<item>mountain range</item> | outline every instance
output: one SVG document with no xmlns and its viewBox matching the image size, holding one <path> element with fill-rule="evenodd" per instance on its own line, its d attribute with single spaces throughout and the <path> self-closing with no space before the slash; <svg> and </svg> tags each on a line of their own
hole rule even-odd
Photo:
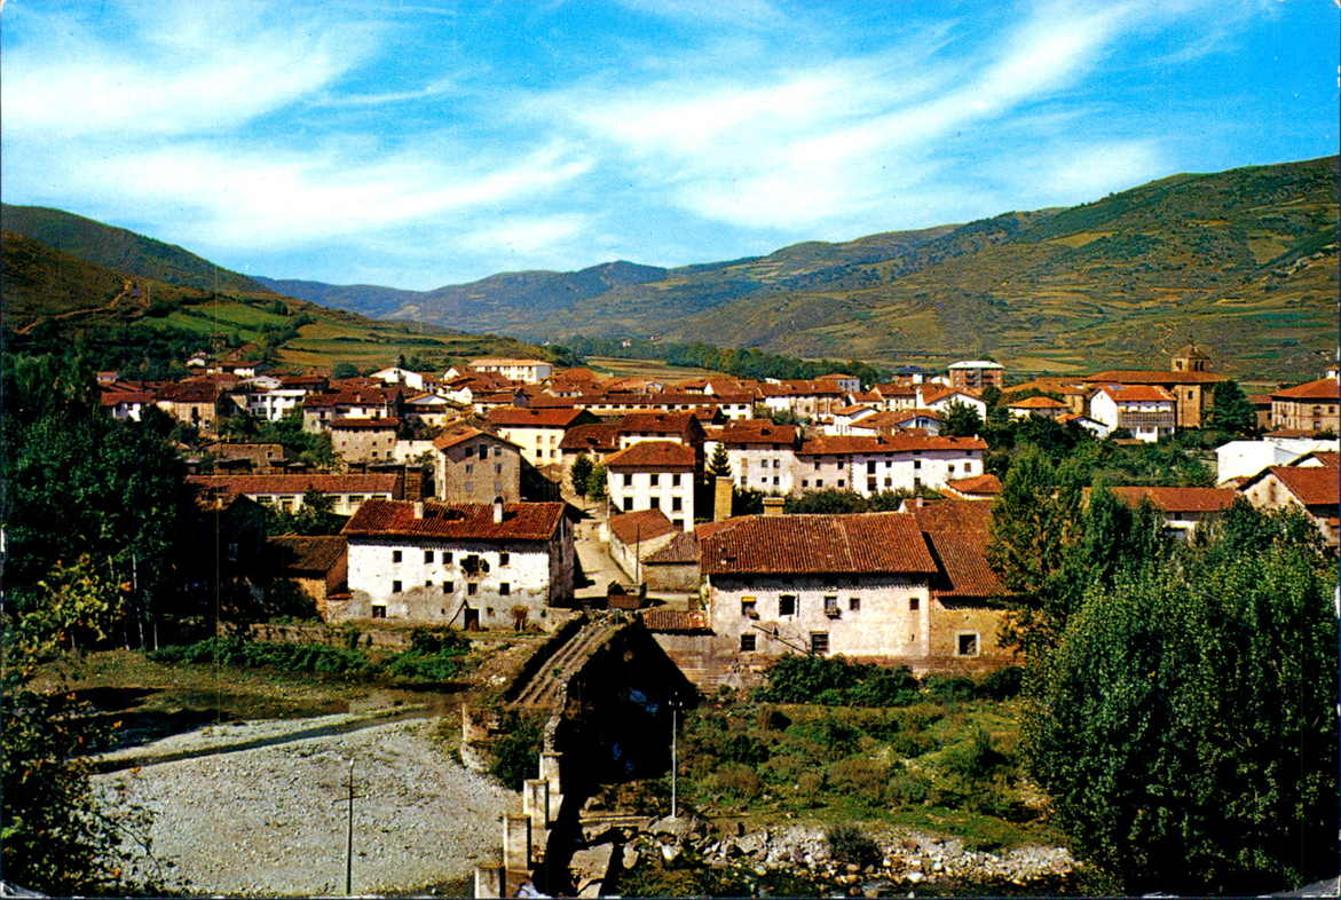
<svg viewBox="0 0 1341 900">
<path fill-rule="evenodd" d="M 1223 370 L 1246 376 L 1290 378 L 1312 374 L 1336 349 L 1337 156 L 1313 160 L 1169 177 L 1078 206 L 1008 213 L 969 223 L 878 234 L 843 243 L 806 242 L 757 257 L 667 269 L 617 261 L 574 272 L 526 271 L 420 292 L 373 286 L 255 279 L 294 296 L 375 316 L 540 338 L 576 334 L 708 342 L 725 346 L 751 346 L 808 357 L 854 357 L 877 363 L 940 363 L 966 356 L 990 355 L 1020 371 L 1069 372 L 1120 365 L 1165 365 L 1169 351 L 1193 339 L 1211 346 Z"/>
<path fill-rule="evenodd" d="M 442 352 L 449 343 L 467 353 L 541 351 L 520 341 L 463 333 L 496 332 L 538 342 L 571 335 L 648 338 L 753 347 L 805 357 L 855 358 L 878 364 L 942 364 L 954 358 L 989 355 L 1018 372 L 1074 372 L 1121 366 L 1166 365 L 1170 351 L 1192 339 L 1211 347 L 1219 369 L 1249 379 L 1313 378 L 1337 348 L 1337 157 L 1216 172 L 1176 175 L 1074 207 L 1007 213 L 974 222 L 877 234 L 842 243 L 805 242 L 760 256 L 667 269 L 618 260 L 573 272 L 526 271 L 425 291 L 268 278 L 229 271 L 179 247 L 59 210 L 3 205 L 6 323 L 119 321 L 206 332 L 240 328 L 244 342 L 285 327 L 283 316 L 266 321 L 259 308 L 279 297 L 317 320 L 284 341 L 282 357 L 305 365 L 380 352 L 374 344 Z M 355 349 L 360 335 L 369 335 L 371 347 Z M 128 279 L 145 288 L 129 294 Z"/>
</svg>

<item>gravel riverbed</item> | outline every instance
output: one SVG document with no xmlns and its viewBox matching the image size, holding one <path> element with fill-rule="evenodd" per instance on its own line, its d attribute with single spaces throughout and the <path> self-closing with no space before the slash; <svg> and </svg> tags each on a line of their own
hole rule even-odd
<svg viewBox="0 0 1341 900">
<path fill-rule="evenodd" d="M 520 805 L 519 796 L 461 767 L 431 736 L 436 720 L 409 720 L 230 753 L 217 753 L 100 775 L 94 780 L 110 799 L 124 783 L 126 801 L 143 805 L 156 814 L 151 834 L 154 857 L 170 864 L 166 885 L 197 893 L 261 895 L 341 894 L 344 890 L 348 760 L 355 760 L 355 790 L 353 888 L 356 893 L 391 892 L 466 879 L 475 865 L 492 863 L 501 855 L 501 814 Z M 218 735 L 207 729 L 193 733 L 203 752 L 217 746 Z M 173 737 L 173 748 L 190 747 L 191 735 Z M 232 727 L 239 741 L 248 738 L 248 726 Z M 272 726 L 257 722 L 257 732 Z"/>
</svg>

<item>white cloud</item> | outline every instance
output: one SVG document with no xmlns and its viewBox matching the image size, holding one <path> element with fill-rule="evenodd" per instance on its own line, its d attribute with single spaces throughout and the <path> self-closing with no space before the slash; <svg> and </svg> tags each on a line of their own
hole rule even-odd
<svg viewBox="0 0 1341 900">
<path fill-rule="evenodd" d="M 506 218 L 494 225 L 464 235 L 458 242 L 462 248 L 479 253 L 496 254 L 500 251 L 532 257 L 551 254 L 560 247 L 569 245 L 586 231 L 591 221 L 589 216 L 582 214 L 561 214 L 548 216 L 523 216 Z"/>
<path fill-rule="evenodd" d="M 0 92 L 6 132 L 60 138 L 134 134 L 188 134 L 232 128 L 281 108 L 329 84 L 365 60 L 374 48 L 370 27 L 290 19 L 281 23 L 243 14 L 254 9 L 243 4 L 234 15 L 223 3 L 159 4 L 165 15 L 145 20 L 153 25 L 121 44 L 90 33 L 71 20 L 33 18 L 34 39 L 6 48 Z M 144 9 L 133 6 L 131 12 L 145 15 Z"/>
</svg>

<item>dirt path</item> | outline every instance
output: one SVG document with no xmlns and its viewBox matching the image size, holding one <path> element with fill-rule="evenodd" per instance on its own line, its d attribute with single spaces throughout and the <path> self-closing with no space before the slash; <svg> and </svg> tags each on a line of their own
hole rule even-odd
<svg viewBox="0 0 1341 900">
<path fill-rule="evenodd" d="M 156 858 L 171 865 L 168 885 L 196 893 L 259 895 L 300 895 L 344 893 L 347 761 L 355 760 L 354 892 L 363 893 L 421 889 L 432 884 L 462 884 L 476 864 L 493 859 L 499 853 L 500 815 L 520 804 L 516 795 L 455 763 L 434 736 L 439 720 L 416 719 L 157 764 L 96 776 L 96 784 L 112 798 L 123 788 L 123 802 L 141 803 L 156 814 L 151 840 Z M 172 752 L 190 751 L 192 739 L 208 749 L 218 738 L 204 731 L 173 737 Z M 324 718 L 307 722 L 310 730 L 329 727 Z"/>
</svg>

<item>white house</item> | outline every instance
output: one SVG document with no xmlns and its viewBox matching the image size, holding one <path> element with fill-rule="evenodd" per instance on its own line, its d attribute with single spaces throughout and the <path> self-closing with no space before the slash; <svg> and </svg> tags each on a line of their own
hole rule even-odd
<svg viewBox="0 0 1341 900">
<path fill-rule="evenodd" d="M 426 389 L 425 376 L 421 373 L 393 366 L 372 373 L 369 377 L 382 381 L 388 384 L 402 384 L 411 389 L 421 391 Z"/>
<path fill-rule="evenodd" d="M 823 434 L 838 436 L 853 434 L 853 426 L 864 419 L 875 414 L 873 406 L 858 403 L 833 409 L 831 420 L 822 427 Z"/>
<path fill-rule="evenodd" d="M 914 407 L 933 410 L 943 417 L 951 406 L 956 403 L 974 409 L 984 421 L 987 413 L 987 405 L 976 392 L 970 389 L 952 387 L 931 383 L 923 383 L 915 387 L 917 399 Z"/>
<path fill-rule="evenodd" d="M 572 529 L 563 503 L 446 504 L 433 501 L 369 501 L 346 525 L 343 533 L 348 543 L 348 601 L 327 601 L 332 618 L 392 618 L 448 624 L 467 629 L 547 625 L 549 607 L 568 604 L 573 592 L 574 550 Z"/>
<path fill-rule="evenodd" d="M 593 420 L 581 410 L 570 407 L 548 408 L 524 408 L 509 406 L 489 410 L 486 419 L 502 438 L 520 446 L 523 458 L 536 467 L 559 465 L 561 461 L 560 443 L 566 431 L 574 425 Z"/>
<path fill-rule="evenodd" d="M 975 437 L 952 437 L 906 434 L 870 437 L 818 437 L 804 441 L 796 455 L 796 470 L 792 479 L 797 490 L 851 489 L 865 496 L 891 490 L 941 489 L 949 481 L 983 474 L 983 454 L 987 448 L 984 441 Z"/>
<path fill-rule="evenodd" d="M 700 459 L 695 449 L 680 443 L 667 441 L 641 441 L 611 455 L 606 461 L 608 503 L 613 512 L 631 512 L 659 508 L 678 530 L 689 531 L 693 529 L 695 492 Z"/>
<path fill-rule="evenodd" d="M 553 365 L 547 361 L 534 359 L 492 358 L 479 358 L 469 361 L 469 368 L 477 372 L 496 373 L 510 380 L 532 384 L 538 384 L 553 376 Z"/>
<path fill-rule="evenodd" d="M 731 422 L 719 429 L 713 429 L 704 445 L 704 459 L 711 460 L 718 444 L 725 447 L 733 480 L 739 488 L 756 490 L 766 493 L 789 494 L 795 489 L 794 474 L 797 468 L 796 452 L 800 444 L 800 431 L 795 425 L 776 425 L 767 420 L 751 420 L 744 422 Z"/>
<path fill-rule="evenodd" d="M 1173 434 L 1176 428 L 1177 412 L 1173 395 L 1163 387 L 1152 385 L 1126 385 L 1106 384 L 1099 387 L 1090 399 L 1090 417 L 1110 430 L 1127 429 L 1138 441 L 1153 442 Z"/>
<path fill-rule="evenodd" d="M 1231 441 L 1217 448 L 1217 484 L 1224 484 L 1251 477 L 1272 466 L 1287 465 L 1309 453 L 1317 451 L 1335 451 L 1341 448 L 1341 442 L 1334 440 L 1322 440 L 1310 438 L 1292 438 L 1267 436 L 1259 440 L 1251 441 L 1245 440 Z"/>
<path fill-rule="evenodd" d="M 288 513 L 298 512 L 304 506 L 304 495 L 310 491 L 328 496 L 333 500 L 333 512 L 339 515 L 352 515 L 366 502 L 373 499 L 389 500 L 403 494 L 403 478 L 395 474 L 285 474 L 281 475 L 210 475 L 188 476 L 187 482 L 209 493 L 245 496 L 264 507 Z"/>
</svg>

